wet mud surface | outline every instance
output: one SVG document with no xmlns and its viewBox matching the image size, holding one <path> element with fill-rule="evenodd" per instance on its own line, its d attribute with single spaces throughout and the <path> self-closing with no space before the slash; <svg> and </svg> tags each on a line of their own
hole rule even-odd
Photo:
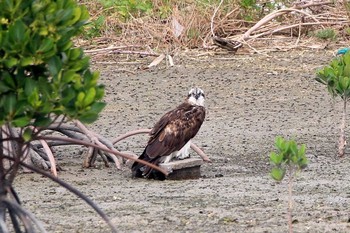
<svg viewBox="0 0 350 233">
<path fill-rule="evenodd" d="M 274 150 L 274 138 L 278 135 L 294 139 L 299 143 L 305 143 L 310 164 L 297 178 L 293 187 L 294 194 L 293 227 L 295 232 L 350 232 L 350 171 L 350 154 L 348 149 L 345 159 L 336 159 L 336 145 L 342 105 L 338 99 L 332 99 L 324 86 L 315 81 L 315 70 L 326 64 L 333 56 L 331 51 L 296 51 L 270 54 L 269 58 L 262 55 L 247 55 L 204 57 L 175 57 L 175 66 L 166 68 L 164 64 L 150 71 L 134 70 L 134 66 L 93 64 L 94 68 L 101 71 L 101 80 L 106 86 L 106 101 L 108 105 L 97 122 L 88 127 L 111 139 L 130 130 L 152 127 L 162 114 L 180 103 L 191 87 L 200 86 L 206 93 L 207 118 L 194 141 L 214 162 L 201 167 L 202 178 L 195 180 L 172 181 L 132 180 L 129 169 L 118 170 L 113 166 L 105 168 L 102 161 L 96 161 L 97 168 L 84 170 L 81 166 L 83 159 L 77 148 L 57 150 L 56 156 L 59 164 L 66 170 L 59 173 L 59 177 L 76 187 L 99 205 L 107 214 L 120 232 L 287 232 L 287 202 L 288 198 L 287 182 L 276 183 L 269 176 L 269 153 Z M 49 232 L 109 232 L 108 228 L 99 216 L 84 202 L 46 178 L 36 174 L 20 174 L 15 181 L 15 187 L 25 207 L 36 215 Z M 138 135 L 117 144 L 118 149 L 140 154 L 147 141 L 147 135 Z M 120 71 L 121 67 L 135 73 Z"/>
</svg>

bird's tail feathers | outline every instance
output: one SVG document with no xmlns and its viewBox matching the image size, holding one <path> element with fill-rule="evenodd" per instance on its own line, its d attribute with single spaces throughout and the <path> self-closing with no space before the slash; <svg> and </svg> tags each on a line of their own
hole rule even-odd
<svg viewBox="0 0 350 233">
<path fill-rule="evenodd" d="M 141 163 L 135 161 L 131 168 L 132 170 L 132 174 L 133 178 L 138 178 L 143 177 L 143 172 L 145 169 L 145 165 Z M 141 160 L 143 160 L 149 162 L 151 160 L 147 154 L 145 149 L 141 155 L 140 155 L 138 159 Z"/>
<path fill-rule="evenodd" d="M 165 178 L 164 174 L 160 172 L 155 170 L 150 167 L 138 162 L 134 162 L 131 169 L 132 169 L 132 177 L 135 178 L 142 178 L 142 177 L 160 180 L 164 180 Z M 159 158 L 153 159 L 148 156 L 145 149 L 138 159 L 157 165 L 159 161 Z"/>
</svg>

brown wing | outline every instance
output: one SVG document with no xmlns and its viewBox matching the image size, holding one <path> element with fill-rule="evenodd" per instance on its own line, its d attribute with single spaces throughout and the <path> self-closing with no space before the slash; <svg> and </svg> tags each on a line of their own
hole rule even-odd
<svg viewBox="0 0 350 233">
<path fill-rule="evenodd" d="M 196 135 L 200 128 L 204 120 L 205 116 L 205 111 L 204 107 L 200 106 L 194 106 L 187 103 L 183 103 L 173 110 L 165 114 L 155 125 L 151 131 L 151 135 L 150 139 L 146 148 L 146 153 L 151 159 L 171 154 L 172 152 L 180 150 L 188 141 Z"/>
</svg>

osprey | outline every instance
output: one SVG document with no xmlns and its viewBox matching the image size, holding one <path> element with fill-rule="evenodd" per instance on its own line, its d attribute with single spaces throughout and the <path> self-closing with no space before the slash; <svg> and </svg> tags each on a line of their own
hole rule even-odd
<svg viewBox="0 0 350 233">
<path fill-rule="evenodd" d="M 194 88 L 189 91 L 187 99 L 181 104 L 161 117 L 161 118 L 152 129 L 150 133 L 150 138 L 147 145 L 139 159 L 158 165 L 160 163 L 168 163 L 172 158 L 183 159 L 189 157 L 190 141 L 198 132 L 205 118 L 204 99 L 205 101 L 204 92 L 199 88 Z M 158 179 L 165 179 L 164 175 L 159 172 L 155 171 L 149 167 L 139 163 L 135 162 L 132 167 L 132 171 L 133 177 L 142 177 Z"/>
</svg>

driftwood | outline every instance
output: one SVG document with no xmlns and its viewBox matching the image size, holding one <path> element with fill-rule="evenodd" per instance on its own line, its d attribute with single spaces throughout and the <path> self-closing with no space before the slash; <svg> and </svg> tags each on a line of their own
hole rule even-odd
<svg viewBox="0 0 350 233">
<path fill-rule="evenodd" d="M 308 16 L 319 24 L 322 25 L 317 19 L 316 17 L 309 14 L 303 11 L 301 11 L 301 9 L 305 9 L 313 6 L 317 6 L 331 4 L 335 2 L 333 1 L 327 1 L 323 2 L 313 2 L 306 4 L 300 5 L 296 5 L 290 8 L 282 9 L 278 10 L 267 15 L 262 19 L 254 25 L 254 26 L 244 33 L 240 39 L 243 41 L 250 39 L 256 38 L 263 35 L 271 34 L 276 31 L 273 30 L 272 30 L 268 33 L 257 35 L 252 36 L 251 34 L 262 26 L 266 24 L 275 18 L 284 14 L 295 12 L 296 12 L 307 15 Z M 283 27 L 278 30 L 277 31 L 279 31 L 290 28 L 290 27 L 286 26 L 288 27 Z M 323 23 L 326 24 L 328 23 Z"/>
<path fill-rule="evenodd" d="M 221 48 L 225 49 L 234 53 L 236 53 L 239 48 L 243 46 L 242 42 L 234 41 L 231 40 L 218 37 L 214 36 L 213 39 L 214 44 Z"/>
</svg>

